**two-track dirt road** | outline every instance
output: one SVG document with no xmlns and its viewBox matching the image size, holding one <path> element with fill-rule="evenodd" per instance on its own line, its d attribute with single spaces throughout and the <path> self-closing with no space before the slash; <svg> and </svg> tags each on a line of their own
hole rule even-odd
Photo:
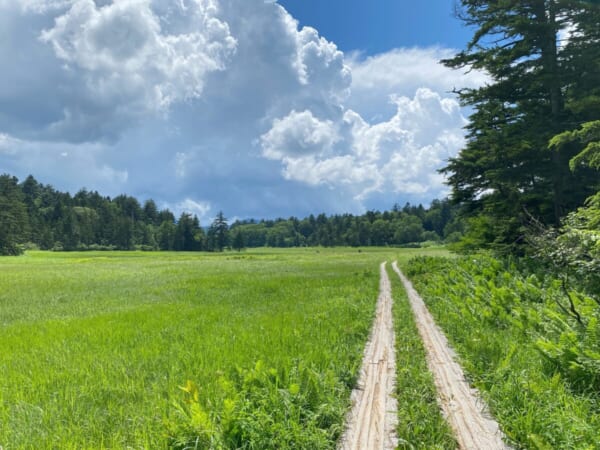
<svg viewBox="0 0 600 450">
<path fill-rule="evenodd" d="M 353 407 L 348 415 L 346 429 L 338 447 L 343 450 L 388 450 L 396 447 L 397 404 L 394 397 L 396 365 L 395 360 L 395 337 L 392 319 L 392 300 L 391 289 L 384 262 L 380 267 L 380 291 L 373 328 L 365 350 L 359 383 L 352 395 Z M 454 433 L 460 448 L 466 450 L 502 450 L 510 448 L 502 440 L 503 436 L 497 423 L 489 414 L 486 406 L 475 390 L 468 385 L 461 367 L 455 359 L 455 355 L 442 331 L 437 326 L 421 298 L 394 262 L 393 267 L 406 289 L 418 329 L 426 350 L 428 366 L 433 375 L 438 394 L 439 404 Z"/>
</svg>

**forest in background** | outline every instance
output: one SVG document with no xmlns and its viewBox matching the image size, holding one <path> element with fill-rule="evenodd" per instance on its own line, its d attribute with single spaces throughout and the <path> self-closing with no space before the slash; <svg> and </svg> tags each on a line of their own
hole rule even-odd
<svg viewBox="0 0 600 450">
<path fill-rule="evenodd" d="M 229 247 L 239 250 L 248 247 L 353 246 L 419 245 L 423 241 L 457 241 L 461 235 L 460 222 L 456 220 L 457 209 L 447 201 L 433 201 L 429 208 L 407 204 L 401 208 L 396 204 L 390 212 L 369 211 L 362 215 L 345 214 L 328 216 L 321 214 L 301 219 L 293 217 L 270 220 L 246 220 L 229 223 L 221 211 L 211 223 L 202 225 L 196 215 L 184 212 L 177 218 L 169 209 L 159 209 L 151 198 L 142 203 L 132 196 L 122 195 L 112 198 L 82 189 L 74 195 L 58 191 L 51 186 L 40 183 L 31 175 L 21 182 L 15 176 L 0 175 L 0 254 L 15 255 L 28 248 L 59 251 L 86 250 L 135 250 L 220 251 Z"/>
</svg>

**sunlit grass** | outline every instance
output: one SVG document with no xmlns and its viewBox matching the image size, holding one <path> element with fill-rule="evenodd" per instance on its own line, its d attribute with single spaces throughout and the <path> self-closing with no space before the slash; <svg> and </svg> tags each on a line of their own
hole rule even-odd
<svg viewBox="0 0 600 450">
<path fill-rule="evenodd" d="M 544 315 L 544 302 L 549 301 L 548 307 L 556 308 L 553 302 L 545 299 L 545 292 L 513 269 L 505 269 L 500 262 L 478 257 L 453 260 L 423 259 L 404 264 L 404 269 L 425 301 L 436 321 L 444 331 L 458 354 L 467 375 L 484 397 L 507 437 L 519 448 L 548 449 L 600 449 L 600 397 L 595 389 L 582 390 L 568 380 L 563 373 L 550 363 L 537 348 L 536 343 L 541 335 L 551 339 L 550 328 L 544 328 L 548 320 Z M 547 285 L 543 290 L 553 288 Z"/>
<path fill-rule="evenodd" d="M 449 426 L 443 417 L 437 399 L 437 395 L 432 375 L 427 366 L 424 347 L 416 327 L 412 310 L 405 290 L 395 272 L 388 266 L 388 273 L 392 283 L 394 324 L 396 332 L 397 372 L 398 427 L 397 429 L 399 441 L 398 448 L 403 449 L 456 449 L 457 445 Z M 399 255 L 402 262 L 406 263 L 404 255 Z"/>
<path fill-rule="evenodd" d="M 290 371 L 301 365 L 333 379 L 324 397 L 335 400 L 338 422 L 330 426 L 329 442 L 338 435 L 371 323 L 378 289 L 378 262 L 392 259 L 396 252 L 385 249 L 317 249 L 276 250 L 263 249 L 239 253 L 209 254 L 144 253 L 138 252 L 59 253 L 32 252 L 18 258 L 0 258 L 0 444 L 7 448 L 165 448 L 165 423 L 173 418 L 174 406 L 184 398 L 179 387 L 192 379 L 199 387 L 199 395 L 206 405 L 223 394 L 216 380 L 238 369 L 249 370 L 260 360 L 266 367 Z"/>
</svg>

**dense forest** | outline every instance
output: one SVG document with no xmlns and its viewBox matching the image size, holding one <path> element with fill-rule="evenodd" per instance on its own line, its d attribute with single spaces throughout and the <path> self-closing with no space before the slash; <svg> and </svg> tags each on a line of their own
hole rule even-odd
<svg viewBox="0 0 600 450">
<path fill-rule="evenodd" d="M 237 221 L 230 225 L 221 211 L 208 227 L 203 227 L 196 216 L 184 212 L 178 218 L 168 209 L 159 210 L 154 200 L 147 200 L 142 204 L 134 197 L 123 195 L 112 198 L 82 189 L 74 195 L 57 191 L 52 186 L 41 184 L 31 175 L 21 182 L 15 176 L 0 175 L 0 253 L 7 255 L 20 254 L 26 247 L 50 250 L 131 250 L 219 251 L 229 247 L 240 250 L 246 247 L 291 247 L 317 245 L 326 246 L 416 245 L 424 241 L 457 241 L 461 234 L 460 223 L 455 220 L 457 209 L 447 201 L 434 201 L 429 208 L 407 204 L 401 208 L 396 205 L 393 210 L 384 212 L 372 211 L 356 216 L 350 214 L 327 216 L 323 214 L 302 219 L 293 217 L 286 219 Z"/>
</svg>

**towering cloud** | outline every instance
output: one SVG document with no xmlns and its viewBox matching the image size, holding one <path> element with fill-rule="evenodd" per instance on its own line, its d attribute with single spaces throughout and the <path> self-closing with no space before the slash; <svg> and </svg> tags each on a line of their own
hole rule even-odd
<svg viewBox="0 0 600 450">
<path fill-rule="evenodd" d="M 443 193 L 443 181 L 434 171 L 462 145 L 464 117 L 449 91 L 456 85 L 483 83 L 486 77 L 475 73 L 464 79 L 436 63 L 451 51 L 442 49 L 400 49 L 377 56 L 346 55 L 313 28 L 300 26 L 279 4 L 262 0 L 23 0 L 0 3 L 0 166 L 18 176 L 30 174 L 66 190 L 85 186 L 112 195 L 124 192 L 143 197 L 150 196 L 178 211 L 187 209 L 209 218 L 219 208 L 241 216 L 301 215 L 313 212 L 358 212 L 365 208 L 384 208 L 396 201 L 426 201 Z"/>
</svg>

